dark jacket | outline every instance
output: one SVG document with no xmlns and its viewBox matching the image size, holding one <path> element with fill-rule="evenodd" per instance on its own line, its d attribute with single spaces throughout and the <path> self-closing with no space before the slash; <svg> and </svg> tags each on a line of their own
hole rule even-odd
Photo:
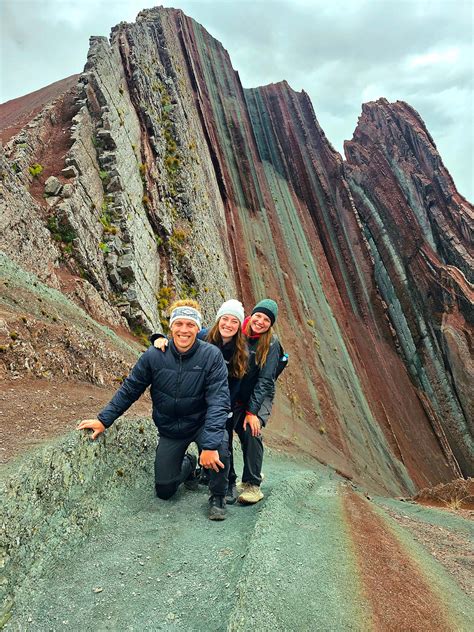
<svg viewBox="0 0 474 632">
<path fill-rule="evenodd" d="M 165 353 L 151 346 L 140 358 L 113 398 L 97 416 L 107 428 L 135 402 L 149 385 L 153 404 L 153 419 L 161 435 L 172 438 L 189 438 L 204 424 L 205 428 L 202 449 L 215 450 L 221 445 L 230 406 L 227 378 L 227 369 L 222 355 L 218 348 L 205 342 L 197 340 L 191 349 L 182 354 L 178 352 L 172 340 L 169 341 L 169 350 Z"/>
<path fill-rule="evenodd" d="M 228 383 L 230 395 L 231 408 L 235 404 L 239 391 L 240 383 L 241 379 L 232 376 L 228 376 Z M 233 354 L 235 350 L 235 340 L 233 339 L 221 347 L 215 345 L 221 352 L 224 358 L 224 360 L 228 368 Z M 197 338 L 206 342 L 207 335 L 209 331 L 209 328 L 203 328 L 197 333 Z M 162 334 L 155 333 L 150 336 L 150 340 L 152 344 L 159 338 L 168 338 Z"/>
<path fill-rule="evenodd" d="M 244 404 L 247 411 L 253 414 L 258 415 L 264 401 L 272 401 L 275 393 L 275 374 L 278 364 L 280 356 L 280 344 L 276 336 L 273 336 L 266 362 L 262 368 L 258 367 L 256 360 L 256 351 L 258 339 L 248 338 L 249 359 L 248 370 L 241 381 L 238 396 L 238 400 Z"/>
<path fill-rule="evenodd" d="M 221 352 L 228 369 L 230 362 L 235 351 L 235 338 L 233 338 L 221 347 L 216 345 Z M 228 382 L 231 406 L 233 406 L 236 401 L 239 390 L 241 379 L 232 376 L 228 376 Z M 202 340 L 206 340 L 209 329 L 207 328 L 203 328 L 198 332 L 197 337 Z"/>
</svg>

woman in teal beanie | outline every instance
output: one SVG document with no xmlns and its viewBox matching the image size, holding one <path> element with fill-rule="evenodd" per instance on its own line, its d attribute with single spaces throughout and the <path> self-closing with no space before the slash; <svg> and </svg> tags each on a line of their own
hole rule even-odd
<svg viewBox="0 0 474 632">
<path fill-rule="evenodd" d="M 275 375 L 279 362 L 281 351 L 281 346 L 272 329 L 278 315 L 278 305 L 273 299 L 264 299 L 256 304 L 250 316 L 243 321 L 242 330 L 247 339 L 249 352 L 248 369 L 241 382 L 237 401 L 233 408 L 234 431 L 238 434 L 242 447 L 244 464 L 242 481 L 236 488 L 239 504 L 253 504 L 264 498 L 260 486 L 263 478 L 261 474 L 264 450 L 261 431 L 268 421 L 275 392 Z M 229 488 L 236 485 L 236 475 L 232 460 L 229 475 Z"/>
</svg>

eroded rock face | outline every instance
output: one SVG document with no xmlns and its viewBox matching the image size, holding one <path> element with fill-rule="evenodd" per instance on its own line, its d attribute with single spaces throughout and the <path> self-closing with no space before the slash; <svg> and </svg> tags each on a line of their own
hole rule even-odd
<svg viewBox="0 0 474 632">
<path fill-rule="evenodd" d="M 55 273 L 55 264 L 59 258 L 60 254 L 59 250 L 52 239 L 43 219 L 41 209 L 32 196 L 28 194 L 24 184 L 15 172 L 18 162 L 9 162 L 2 147 L 0 147 L 0 170 L 4 174 L 0 196 L 1 207 L 0 218 L 0 248 L 17 262 L 35 271 L 40 279 L 54 287 L 59 288 L 59 283 Z"/>
<path fill-rule="evenodd" d="M 440 421 L 464 474 L 472 475 L 472 420 L 474 416 L 474 402 L 467 386 L 473 375 L 472 362 L 468 349 L 472 350 L 473 292 L 473 276 L 472 239 L 474 231 L 474 215 L 472 206 L 458 194 L 452 181 L 421 118 L 410 106 L 401 102 L 391 104 L 382 99 L 375 103 L 365 104 L 353 140 L 345 144 L 348 180 L 375 263 L 376 280 L 400 343 L 400 350 L 414 383 L 424 392 Z"/>
<path fill-rule="evenodd" d="M 160 46 L 164 27 L 157 21 L 139 20 L 135 25 L 121 25 L 114 30 L 111 44 L 104 38 L 92 38 L 86 68 L 79 80 L 79 111 L 75 118 L 74 142 L 65 162 L 77 170 L 76 191 L 67 202 L 70 208 L 66 212 L 78 236 L 76 251 L 81 264 L 90 272 L 98 285 L 120 301 L 120 310 L 131 323 L 142 325 L 148 330 L 159 330 L 163 300 L 159 304 L 162 287 L 174 286 L 178 294 L 198 294 L 205 307 L 215 309 L 223 296 L 234 294 L 234 284 L 226 263 L 228 247 L 222 202 L 212 174 L 212 164 L 206 151 L 199 152 L 199 147 L 205 147 L 201 124 L 192 104 L 192 92 L 183 70 L 178 76 L 179 63 L 184 65 L 177 46 L 172 64 L 173 49 Z M 98 256 L 98 244 L 104 256 Z"/>
</svg>

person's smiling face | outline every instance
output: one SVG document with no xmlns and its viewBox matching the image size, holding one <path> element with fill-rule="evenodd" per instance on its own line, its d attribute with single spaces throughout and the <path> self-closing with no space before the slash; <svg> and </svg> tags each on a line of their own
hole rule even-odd
<svg viewBox="0 0 474 632">
<path fill-rule="evenodd" d="M 249 322 L 251 330 L 253 334 L 261 334 L 265 333 L 269 329 L 271 325 L 271 321 L 269 317 L 265 314 L 257 312 L 251 316 Z"/>
<path fill-rule="evenodd" d="M 224 342 L 228 342 L 238 331 L 240 326 L 240 321 L 235 317 L 231 315 L 223 315 L 219 320 L 219 331 Z"/>
<path fill-rule="evenodd" d="M 198 325 L 192 320 L 184 318 L 181 318 L 174 321 L 171 326 L 171 332 L 174 343 L 177 349 L 181 353 L 183 353 L 190 349 L 194 343 L 199 329 Z"/>
</svg>

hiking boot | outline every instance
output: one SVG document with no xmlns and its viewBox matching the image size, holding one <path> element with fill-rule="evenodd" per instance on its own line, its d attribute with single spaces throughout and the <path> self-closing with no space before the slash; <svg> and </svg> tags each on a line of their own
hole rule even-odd
<svg viewBox="0 0 474 632">
<path fill-rule="evenodd" d="M 198 477 L 201 469 L 197 469 L 197 457 L 190 453 L 186 453 L 185 458 L 187 457 L 191 464 L 192 469 L 188 477 L 184 482 L 185 488 L 192 491 L 196 491 L 198 488 Z"/>
<path fill-rule="evenodd" d="M 234 504 L 236 501 L 239 494 L 237 490 L 236 485 L 233 483 L 229 483 L 227 491 L 225 498 L 226 502 L 226 504 Z"/>
<path fill-rule="evenodd" d="M 245 491 L 250 484 L 246 482 L 238 482 L 236 485 L 236 489 L 239 494 Z"/>
<path fill-rule="evenodd" d="M 240 494 L 241 493 L 246 490 L 250 483 L 244 482 L 238 482 L 236 485 L 237 492 Z M 263 472 L 262 471 L 260 475 L 263 483 L 265 476 Z"/>
<path fill-rule="evenodd" d="M 238 498 L 238 502 L 242 504 L 254 504 L 260 501 L 264 496 L 259 486 L 255 485 L 247 484 L 246 489 L 240 494 Z"/>
<path fill-rule="evenodd" d="M 224 496 L 216 496 L 214 495 L 209 498 L 209 520 L 224 520 L 226 516 L 226 502 Z"/>
</svg>

